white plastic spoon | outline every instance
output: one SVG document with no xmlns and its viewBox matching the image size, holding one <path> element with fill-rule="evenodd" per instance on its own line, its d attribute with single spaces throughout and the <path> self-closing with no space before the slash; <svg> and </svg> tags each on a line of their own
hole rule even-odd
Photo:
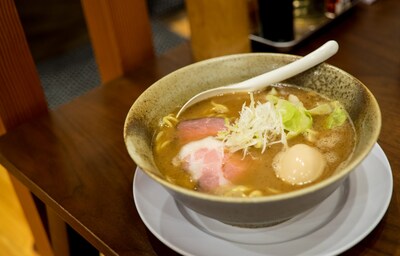
<svg viewBox="0 0 400 256">
<path fill-rule="evenodd" d="M 287 79 L 307 70 L 323 62 L 332 56 L 337 52 L 339 47 L 337 42 L 333 40 L 327 42 L 316 50 L 301 58 L 287 65 L 283 66 L 271 71 L 252 78 L 238 83 L 226 86 L 214 88 L 209 90 L 204 91 L 194 96 L 185 103 L 178 113 L 177 117 L 185 110 L 192 105 L 198 102 L 214 96 L 226 93 L 239 92 L 250 92 L 259 90 L 273 83 L 277 83 Z"/>
</svg>

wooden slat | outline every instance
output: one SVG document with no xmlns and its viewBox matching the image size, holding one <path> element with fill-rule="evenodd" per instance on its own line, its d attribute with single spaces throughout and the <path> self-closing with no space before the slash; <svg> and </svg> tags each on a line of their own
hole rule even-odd
<svg viewBox="0 0 400 256">
<path fill-rule="evenodd" d="M 14 127 L 27 120 L 47 111 L 47 105 L 38 74 L 27 43 L 25 37 L 15 6 L 12 0 L 2 0 L 0 3 L 0 121 L 0 134 Z"/>
<path fill-rule="evenodd" d="M 113 0 L 82 0 L 82 4 L 91 40 L 103 84 L 104 83 L 119 77 L 134 70 L 144 61 L 154 56 L 150 24 L 145 0 L 137 0 L 133 1 L 129 0 L 111 1 Z"/>
<path fill-rule="evenodd" d="M 54 253 L 54 255 L 61 256 L 66 256 L 70 255 L 69 241 L 67 231 L 67 227 L 65 223 L 50 207 L 46 206 L 46 211 L 48 220 L 49 232 L 52 246 Z"/>
</svg>

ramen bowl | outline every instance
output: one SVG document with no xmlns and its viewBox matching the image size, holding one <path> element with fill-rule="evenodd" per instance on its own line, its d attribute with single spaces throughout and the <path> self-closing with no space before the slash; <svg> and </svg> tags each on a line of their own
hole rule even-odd
<svg viewBox="0 0 400 256">
<path fill-rule="evenodd" d="M 381 116 L 379 107 L 376 100 L 368 88 L 357 79 L 339 68 L 323 63 L 283 82 L 309 88 L 341 103 L 345 107 L 353 122 L 356 132 L 356 143 L 354 152 L 347 164 L 328 178 L 314 184 L 292 192 L 268 196 L 248 198 L 225 197 L 203 193 L 187 189 L 171 183 L 162 174 L 155 163 L 152 144 L 153 138 L 162 118 L 175 110 L 193 96 L 202 91 L 212 88 L 239 82 L 287 64 L 299 58 L 295 55 L 263 53 L 250 53 L 215 58 L 189 65 L 169 74 L 153 84 L 134 102 L 126 118 L 124 130 L 124 137 L 127 149 L 132 159 L 148 176 L 165 189 L 165 193 L 169 193 L 176 201 L 198 213 L 231 225 L 250 227 L 259 227 L 273 225 L 289 219 L 315 207 L 341 186 L 351 172 L 359 165 L 372 149 L 378 138 L 381 126 Z"/>
</svg>

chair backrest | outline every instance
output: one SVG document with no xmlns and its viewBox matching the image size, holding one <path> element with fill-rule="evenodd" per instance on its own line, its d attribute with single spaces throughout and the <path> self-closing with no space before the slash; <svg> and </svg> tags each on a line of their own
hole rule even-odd
<svg viewBox="0 0 400 256">
<path fill-rule="evenodd" d="M 133 70 L 143 61 L 154 56 L 150 24 L 145 0 L 121 0 L 117 1 L 109 0 L 81 0 L 82 5 L 98 68 L 103 83 L 112 80 Z M 47 104 L 36 68 L 13 0 L 0 0 L 0 135 L 29 119 L 47 111 Z"/>
<path fill-rule="evenodd" d="M 0 1 L 0 134 L 2 134 L 28 119 L 37 115 L 47 110 L 47 106 L 44 94 L 41 87 L 39 77 L 26 40 L 23 29 L 19 20 L 18 13 L 12 0 Z"/>
</svg>

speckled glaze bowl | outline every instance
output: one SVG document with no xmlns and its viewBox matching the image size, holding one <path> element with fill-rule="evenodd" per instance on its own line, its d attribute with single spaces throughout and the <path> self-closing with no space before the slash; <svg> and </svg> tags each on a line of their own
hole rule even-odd
<svg viewBox="0 0 400 256">
<path fill-rule="evenodd" d="M 290 193 L 254 198 L 235 198 L 215 196 L 189 190 L 170 183 L 164 179 L 154 162 L 152 148 L 152 139 L 161 118 L 183 104 L 194 95 L 204 90 L 241 81 L 268 71 L 296 60 L 297 56 L 282 54 L 258 53 L 250 53 L 220 57 L 196 63 L 180 69 L 166 76 L 155 83 L 144 92 L 134 103 L 127 116 L 124 131 L 124 137 L 127 149 L 134 162 L 149 176 L 166 189 L 171 196 L 185 206 L 201 214 L 229 224 L 250 227 L 258 227 L 270 225 L 284 221 L 308 210 L 320 203 L 339 187 L 348 176 L 351 171 L 367 156 L 378 138 L 381 126 L 381 116 L 379 107 L 376 100 L 369 90 L 360 81 L 344 71 L 327 64 L 322 64 L 284 82 L 310 88 L 342 103 L 350 115 L 356 128 L 357 138 L 355 153 L 347 166 L 329 178 L 313 185 Z"/>
</svg>

